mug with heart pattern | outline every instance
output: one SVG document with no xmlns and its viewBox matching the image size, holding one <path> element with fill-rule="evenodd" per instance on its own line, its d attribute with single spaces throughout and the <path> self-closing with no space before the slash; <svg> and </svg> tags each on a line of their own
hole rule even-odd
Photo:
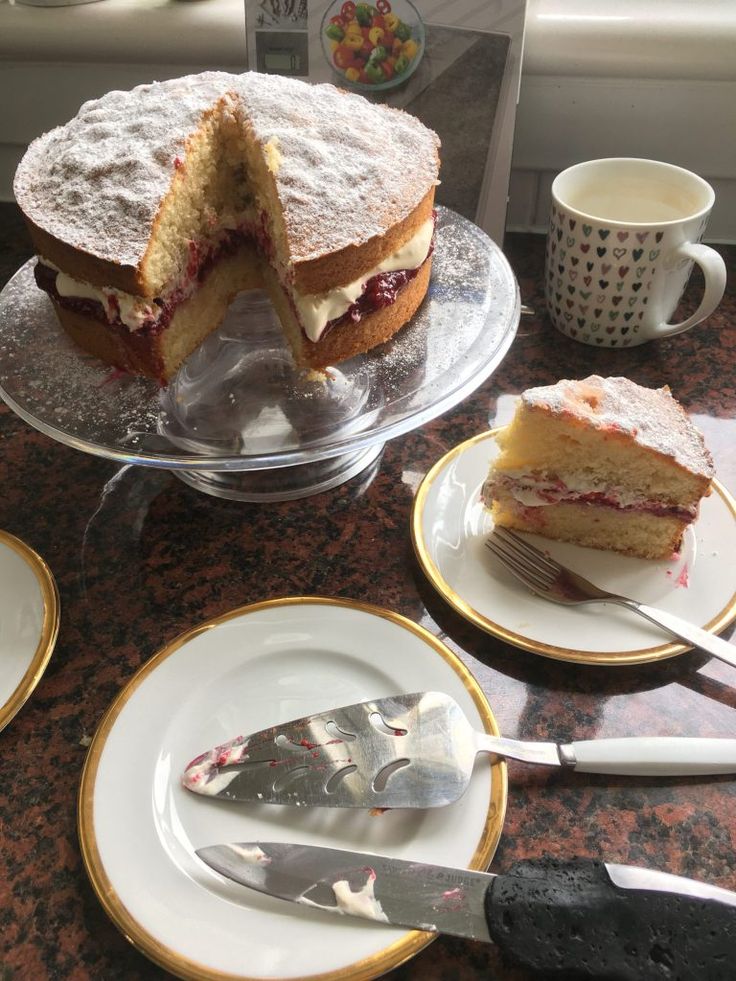
<svg viewBox="0 0 736 981">
<path fill-rule="evenodd" d="M 714 250 L 700 243 L 715 197 L 712 187 L 700 177 L 675 165 L 637 158 L 610 158 L 580 163 L 560 173 L 553 183 L 550 226 L 546 256 L 545 291 L 549 314 L 555 327 L 567 336 L 596 347 L 629 347 L 684 331 L 705 320 L 717 307 L 725 291 L 726 271 L 722 257 Z M 669 323 L 688 281 L 694 261 L 698 263 L 704 274 L 705 292 L 696 312 L 681 323 Z"/>
</svg>

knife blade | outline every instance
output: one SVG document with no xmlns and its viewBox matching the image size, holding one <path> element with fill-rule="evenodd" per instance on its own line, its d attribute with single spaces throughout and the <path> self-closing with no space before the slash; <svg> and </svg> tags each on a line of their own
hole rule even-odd
<svg viewBox="0 0 736 981">
<path fill-rule="evenodd" d="M 262 893 L 318 909 L 426 931 L 445 933 L 498 944 L 511 962 L 549 975 L 600 977 L 637 981 L 679 978 L 732 979 L 736 949 L 736 893 L 698 881 L 653 870 L 593 860 L 536 859 L 517 863 L 508 873 L 496 874 L 426 864 L 360 852 L 281 842 L 243 842 L 204 847 L 195 851 L 201 860 L 223 876 Z"/>
</svg>

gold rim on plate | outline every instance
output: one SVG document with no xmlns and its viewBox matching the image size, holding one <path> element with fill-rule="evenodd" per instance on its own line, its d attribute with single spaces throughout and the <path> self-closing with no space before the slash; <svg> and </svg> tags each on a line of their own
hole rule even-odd
<svg viewBox="0 0 736 981">
<path fill-rule="evenodd" d="M 468 439 L 446 453 L 427 473 L 416 493 L 411 514 L 411 534 L 414 550 L 422 569 L 434 588 L 451 607 L 467 620 L 484 631 L 514 646 L 549 658 L 571 662 L 596 665 L 626 665 L 646 663 L 670 658 L 692 650 L 692 646 L 679 642 L 671 642 L 654 647 L 630 651 L 590 651 L 559 647 L 536 641 L 509 629 L 485 616 L 469 604 L 448 584 L 434 560 L 423 533 L 422 524 L 425 507 L 430 490 L 442 471 L 456 458 L 478 443 L 494 439 L 500 430 L 496 428 Z M 709 632 L 718 633 L 736 619 L 736 591 L 724 608 L 702 628 Z M 732 517 L 736 520 L 736 500 L 719 481 L 713 480 L 713 490 L 725 503 Z"/>
<path fill-rule="evenodd" d="M 115 698 L 103 717 L 91 743 L 83 769 L 78 799 L 78 832 L 85 869 L 100 902 L 108 916 L 134 947 L 155 963 L 186 981 L 262 981 L 252 976 L 218 971 L 184 957 L 174 949 L 159 942 L 124 906 L 104 868 L 95 835 L 93 797 L 98 767 L 108 738 L 123 708 L 145 679 L 165 660 L 198 635 L 229 620 L 265 609 L 282 606 L 325 605 L 352 609 L 380 617 L 414 633 L 438 654 L 457 674 L 476 705 L 486 733 L 500 735 L 499 729 L 485 695 L 470 671 L 456 655 L 425 628 L 394 612 L 363 602 L 322 597 L 298 596 L 265 601 L 243 606 L 208 620 L 184 632 L 164 646 L 141 667 Z M 291 981 L 370 981 L 410 959 L 435 939 L 436 935 L 414 929 L 400 940 L 369 957 L 334 971 L 289 977 Z M 486 871 L 494 855 L 503 826 L 507 797 L 507 771 L 505 761 L 498 759 L 492 764 L 491 793 L 482 836 L 467 868 Z"/>
<path fill-rule="evenodd" d="M 60 621 L 60 605 L 58 589 L 52 573 L 46 562 L 33 549 L 20 539 L 0 529 L 0 546 L 5 545 L 19 556 L 30 568 L 34 574 L 40 588 L 43 606 L 43 617 L 40 636 L 36 649 L 29 665 L 19 683 L 9 698 L 0 708 L 0 731 L 6 727 L 25 703 L 40 681 L 53 651 L 58 634 Z"/>
</svg>

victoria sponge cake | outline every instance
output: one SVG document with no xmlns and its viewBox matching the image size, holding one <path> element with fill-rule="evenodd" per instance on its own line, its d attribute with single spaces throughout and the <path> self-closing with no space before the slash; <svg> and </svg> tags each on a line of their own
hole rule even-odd
<svg viewBox="0 0 736 981">
<path fill-rule="evenodd" d="M 622 377 L 603 378 L 593 375 L 581 381 L 563 380 L 551 386 L 530 389 L 522 394 L 511 424 L 496 437 L 501 450 L 482 489 L 482 497 L 497 524 L 591 547 L 613 550 L 646 558 L 668 558 L 679 548 L 684 530 L 697 516 L 701 498 L 709 494 L 714 473 L 713 463 L 702 436 L 667 387 L 652 391 Z"/>
<path fill-rule="evenodd" d="M 222 319 L 233 297 L 241 290 L 261 286 L 269 292 L 298 365 L 319 370 L 381 344 L 408 322 L 424 298 L 429 282 L 434 224 L 433 201 L 439 166 L 437 137 L 414 117 L 335 88 L 272 75 L 208 72 L 111 93 L 83 105 L 75 119 L 33 141 L 17 170 L 14 189 L 37 252 L 36 281 L 50 296 L 63 327 L 81 347 L 115 366 L 166 381 Z"/>
</svg>

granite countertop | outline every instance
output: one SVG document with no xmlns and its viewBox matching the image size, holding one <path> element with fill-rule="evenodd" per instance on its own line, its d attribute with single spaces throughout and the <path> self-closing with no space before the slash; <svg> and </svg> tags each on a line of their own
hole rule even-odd
<svg viewBox="0 0 736 981">
<path fill-rule="evenodd" d="M 544 240 L 530 235 L 509 235 L 505 249 L 532 314 L 523 315 L 517 339 L 497 372 L 461 405 L 422 429 L 389 442 L 373 480 L 357 480 L 309 500 L 267 505 L 240 504 L 201 495 L 167 471 L 121 466 L 54 443 L 0 404 L 0 527 L 23 539 L 47 560 L 59 585 L 62 613 L 59 641 L 40 685 L 0 738 L 0 934 L 2 979 L 154 979 L 169 976 L 130 945 L 106 917 L 84 872 L 76 831 L 76 797 L 87 744 L 111 701 L 145 659 L 185 629 L 243 604 L 292 594 L 352 598 L 386 607 L 426 626 L 460 656 L 485 690 L 503 734 L 528 739 L 567 739 L 647 733 L 733 736 L 736 729 L 736 669 L 695 651 L 660 663 L 613 668 L 568 664 L 525 653 L 487 635 L 457 616 L 429 586 L 413 555 L 408 525 L 417 481 L 448 449 L 493 424 L 505 396 L 564 377 L 621 374 L 652 388 L 667 382 L 704 431 L 723 483 L 736 491 L 736 247 L 722 247 L 732 282 L 718 312 L 704 325 L 656 344 L 615 352 L 586 347 L 555 333 L 545 316 L 542 288 Z M 542 855 L 603 857 L 610 861 L 647 865 L 736 889 L 736 780 L 732 777 L 667 779 L 590 776 L 510 763 L 507 814 L 492 869 L 503 872 L 518 860 Z M 492 977 L 523 980 L 525 973 L 504 966 L 495 947 L 442 937 L 389 976 L 396 981 Z M 31 253 L 18 212 L 11 204 L 0 206 L 0 286 Z"/>
</svg>

